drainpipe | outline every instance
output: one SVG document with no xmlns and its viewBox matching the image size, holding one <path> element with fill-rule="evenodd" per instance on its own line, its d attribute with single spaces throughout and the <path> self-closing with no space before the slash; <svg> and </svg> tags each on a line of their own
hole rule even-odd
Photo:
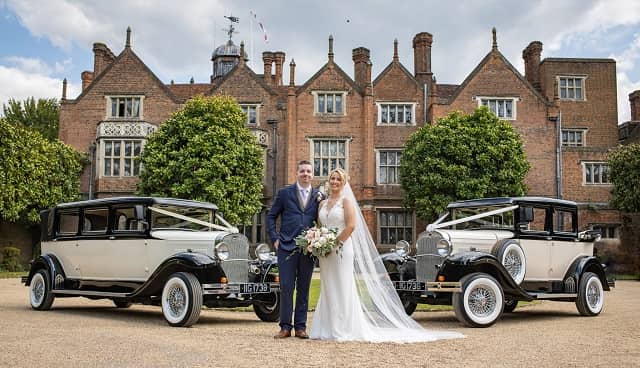
<svg viewBox="0 0 640 368">
<path fill-rule="evenodd" d="M 272 126 L 273 131 L 272 132 L 272 146 L 271 150 L 270 155 L 273 159 L 273 164 L 272 187 L 272 197 L 275 199 L 277 188 L 277 126 L 278 120 L 274 119 L 267 119 L 267 123 Z"/>
<path fill-rule="evenodd" d="M 424 83 L 423 86 L 423 122 L 426 122 L 427 112 L 427 103 L 428 87 L 427 83 Z"/>
<path fill-rule="evenodd" d="M 556 164 L 557 168 L 556 173 L 557 196 L 558 200 L 563 198 L 562 189 L 562 174 L 563 176 L 562 169 L 562 114 L 560 110 L 557 120 L 557 134 L 556 157 Z"/>
<path fill-rule="evenodd" d="M 96 146 L 95 142 L 92 142 L 89 147 L 90 165 L 90 171 L 89 184 L 88 191 L 89 191 L 88 195 L 88 199 L 93 199 L 94 174 L 94 164 L 95 158 Z"/>
</svg>

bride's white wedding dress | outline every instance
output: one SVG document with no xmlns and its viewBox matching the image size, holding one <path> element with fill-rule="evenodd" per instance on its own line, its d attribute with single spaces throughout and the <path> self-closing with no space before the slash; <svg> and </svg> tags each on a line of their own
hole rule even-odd
<svg viewBox="0 0 640 368">
<path fill-rule="evenodd" d="M 415 342 L 464 337 L 458 333 L 443 331 L 429 331 L 424 329 L 406 314 L 392 284 L 385 271 L 367 229 L 362 229 L 364 222 L 354 197 L 350 199 L 355 206 L 358 218 L 356 229 L 350 238 L 344 242 L 340 255 L 333 252 L 325 257 L 320 257 L 321 288 L 319 301 L 313 317 L 310 333 L 312 339 L 347 341 L 392 342 Z M 346 227 L 342 197 L 330 209 L 325 203 L 319 211 L 318 219 L 321 224 L 330 228 L 338 228 L 339 233 Z M 352 194 L 347 184 L 348 194 Z"/>
</svg>

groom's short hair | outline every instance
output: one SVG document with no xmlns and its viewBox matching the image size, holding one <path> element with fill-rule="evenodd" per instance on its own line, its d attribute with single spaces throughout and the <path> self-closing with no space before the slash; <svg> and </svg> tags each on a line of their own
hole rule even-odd
<svg viewBox="0 0 640 368">
<path fill-rule="evenodd" d="M 308 165 L 313 166 L 311 162 L 307 160 L 302 160 L 298 161 L 297 165 L 297 169 L 299 169 L 301 165 Z"/>
</svg>

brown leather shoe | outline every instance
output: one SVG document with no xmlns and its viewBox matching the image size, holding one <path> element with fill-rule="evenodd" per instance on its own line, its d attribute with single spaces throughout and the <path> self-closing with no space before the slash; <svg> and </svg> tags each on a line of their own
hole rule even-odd
<svg viewBox="0 0 640 368">
<path fill-rule="evenodd" d="M 303 339 L 309 339 L 309 337 L 305 330 L 296 330 L 295 333 L 295 337 L 297 337 Z"/>
<path fill-rule="evenodd" d="M 290 337 L 292 334 L 291 335 L 291 330 L 282 329 L 273 337 L 276 339 L 281 339 Z"/>
</svg>

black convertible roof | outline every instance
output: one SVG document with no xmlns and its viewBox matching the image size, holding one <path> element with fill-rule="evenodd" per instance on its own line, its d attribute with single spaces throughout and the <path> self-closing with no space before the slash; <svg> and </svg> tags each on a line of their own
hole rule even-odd
<svg viewBox="0 0 640 368">
<path fill-rule="evenodd" d="M 145 205 L 166 205 L 203 208 L 214 210 L 219 208 L 213 203 L 190 200 L 173 198 L 147 197 L 115 197 L 82 201 L 63 203 L 59 204 L 54 208 L 63 209 L 87 207 L 93 207 L 103 205 L 134 205 L 138 204 Z"/>
<path fill-rule="evenodd" d="M 467 200 L 459 201 L 451 203 L 446 207 L 449 209 L 458 208 L 485 206 L 506 205 L 530 204 L 549 205 L 577 208 L 576 202 L 552 198 L 542 197 L 497 197 L 493 198 L 487 198 Z"/>
</svg>

